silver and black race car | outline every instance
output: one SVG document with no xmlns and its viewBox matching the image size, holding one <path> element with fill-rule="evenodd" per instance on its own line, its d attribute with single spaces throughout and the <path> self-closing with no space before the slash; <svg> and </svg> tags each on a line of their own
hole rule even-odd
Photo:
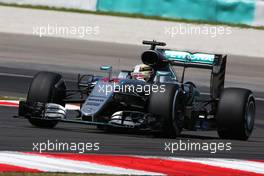
<svg viewBox="0 0 264 176">
<path fill-rule="evenodd" d="M 195 53 L 159 48 L 156 46 L 165 46 L 166 44 L 162 42 L 150 41 L 143 41 L 143 43 L 152 47 L 142 54 L 142 62 L 153 69 L 153 74 L 148 81 L 133 79 L 131 76 L 131 71 L 121 71 L 116 79 L 112 77 L 112 66 L 102 66 L 101 69 L 107 71 L 109 76 L 105 77 L 90 75 L 78 75 L 77 85 L 79 89 L 73 90 L 67 89 L 65 82 L 60 74 L 49 72 L 40 72 L 36 74 L 30 86 L 26 101 L 20 101 L 19 108 L 18 117 L 26 118 L 34 126 L 45 128 L 54 128 L 58 122 L 78 123 L 90 125 L 94 125 L 101 129 L 105 130 L 110 128 L 121 129 L 149 130 L 158 131 L 165 137 L 174 138 L 180 135 L 182 130 L 206 130 L 217 129 L 220 138 L 231 139 L 247 140 L 252 132 L 254 126 L 255 110 L 255 102 L 253 94 L 250 90 L 239 88 L 224 88 L 227 56 L 217 54 Z M 201 96 L 199 91 L 194 83 L 184 81 L 185 71 L 188 68 L 194 68 L 207 69 L 211 71 L 210 94 L 209 98 Z M 75 114 L 66 109 L 65 105 L 71 103 L 80 104 L 80 109 Z M 180 80 L 173 68 L 177 66 L 184 67 Z"/>
</svg>

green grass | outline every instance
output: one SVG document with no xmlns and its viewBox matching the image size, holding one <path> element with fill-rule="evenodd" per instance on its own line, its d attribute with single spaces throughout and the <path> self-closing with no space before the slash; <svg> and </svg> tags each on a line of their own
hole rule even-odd
<svg viewBox="0 0 264 176">
<path fill-rule="evenodd" d="M 139 14 L 133 14 L 119 13 L 113 12 L 91 11 L 75 9 L 58 8 L 45 6 L 40 6 L 24 5 L 12 4 L 0 3 L 0 6 L 6 6 L 24 8 L 36 9 L 45 10 L 59 11 L 66 12 L 70 12 L 87 14 L 91 14 L 102 15 L 113 16 L 122 17 L 135 18 L 146 19 L 163 21 L 178 22 L 188 23 L 195 24 L 199 24 L 218 25 L 227 26 L 243 28 L 250 28 L 255 29 L 264 30 L 264 26 L 251 26 L 244 24 L 235 24 L 227 23 L 215 22 L 201 21 L 197 21 L 184 19 L 168 18 L 156 16 L 147 16 Z"/>
<path fill-rule="evenodd" d="M 4 96 L 0 96 L 0 100 L 24 100 L 24 98 L 14 97 Z"/>
<path fill-rule="evenodd" d="M 68 173 L 70 174 L 62 173 L 0 173 L 0 176 L 108 176 L 110 175 L 100 174 L 76 174 Z"/>
</svg>

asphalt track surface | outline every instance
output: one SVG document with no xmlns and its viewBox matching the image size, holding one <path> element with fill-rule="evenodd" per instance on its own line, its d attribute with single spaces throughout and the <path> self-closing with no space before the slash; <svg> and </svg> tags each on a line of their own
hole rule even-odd
<svg viewBox="0 0 264 176">
<path fill-rule="evenodd" d="M 32 151 L 33 147 L 33 143 L 49 141 L 85 143 L 100 143 L 100 151 L 86 151 L 86 153 L 113 154 L 147 155 L 156 156 L 166 156 L 207 157 L 235 158 L 250 159 L 264 159 L 264 122 L 263 118 L 264 114 L 263 90 L 264 84 L 263 77 L 264 59 L 260 58 L 250 58 L 238 56 L 231 56 L 229 60 L 228 67 L 227 86 L 235 86 L 244 87 L 252 89 L 258 98 L 257 103 L 257 111 L 254 131 L 249 141 L 223 140 L 219 140 L 215 131 L 200 131 L 190 132 L 184 131 L 181 137 L 174 139 L 165 139 L 158 137 L 154 134 L 145 132 L 131 133 L 126 132 L 118 133 L 101 131 L 85 125 L 67 124 L 60 123 L 55 129 L 41 129 L 33 127 L 25 120 L 11 118 L 17 114 L 17 109 L 9 107 L 0 107 L 0 150 L 25 151 Z M 6 34 L 2 33 L 0 36 L 0 96 L 13 96 L 26 97 L 27 90 L 33 75 L 40 70 L 47 70 L 59 72 L 63 74 L 69 86 L 74 86 L 74 81 L 78 72 L 85 73 L 98 73 L 98 66 L 104 64 L 111 64 L 117 69 L 128 69 L 133 67 L 133 65 L 140 62 L 139 56 L 142 51 L 147 48 L 137 46 L 83 41 L 52 38 L 40 38 L 23 35 Z M 218 151 L 213 154 L 208 151 L 176 151 L 173 153 L 164 150 L 166 142 L 178 143 L 181 141 L 187 143 L 191 142 L 200 143 L 226 143 L 231 142 L 232 147 L 232 151 Z M 201 83 L 201 90 L 206 93 L 208 89 L 206 86 L 207 80 L 204 72 L 194 70 L 189 78 L 194 80 L 197 84 Z"/>
</svg>

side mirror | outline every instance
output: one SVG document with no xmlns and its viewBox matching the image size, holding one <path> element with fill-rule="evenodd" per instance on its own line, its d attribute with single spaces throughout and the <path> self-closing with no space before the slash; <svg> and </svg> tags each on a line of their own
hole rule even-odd
<svg viewBox="0 0 264 176">
<path fill-rule="evenodd" d="M 105 71 L 107 71 L 113 68 L 110 66 L 102 66 L 101 65 L 100 70 Z"/>
<path fill-rule="evenodd" d="M 171 76 L 171 73 L 167 71 L 157 71 L 156 74 L 156 79 L 157 77 L 156 81 L 162 83 L 160 82 L 164 82 L 162 81 L 167 79 L 166 78 Z"/>
<path fill-rule="evenodd" d="M 156 75 L 157 73 L 157 76 L 171 76 L 171 73 L 166 71 L 157 71 Z"/>
<path fill-rule="evenodd" d="M 100 70 L 104 71 L 108 71 L 109 77 L 109 82 L 112 78 L 112 66 L 102 66 L 101 65 Z"/>
</svg>

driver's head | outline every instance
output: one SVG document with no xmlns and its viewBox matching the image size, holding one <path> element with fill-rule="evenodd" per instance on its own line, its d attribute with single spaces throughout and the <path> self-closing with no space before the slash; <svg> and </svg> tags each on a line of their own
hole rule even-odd
<svg viewBox="0 0 264 176">
<path fill-rule="evenodd" d="M 154 73 L 154 69 L 153 71 L 152 67 L 149 66 L 144 64 L 139 64 L 141 65 L 136 65 L 132 73 L 131 74 L 132 78 L 134 79 L 148 81 Z"/>
</svg>

